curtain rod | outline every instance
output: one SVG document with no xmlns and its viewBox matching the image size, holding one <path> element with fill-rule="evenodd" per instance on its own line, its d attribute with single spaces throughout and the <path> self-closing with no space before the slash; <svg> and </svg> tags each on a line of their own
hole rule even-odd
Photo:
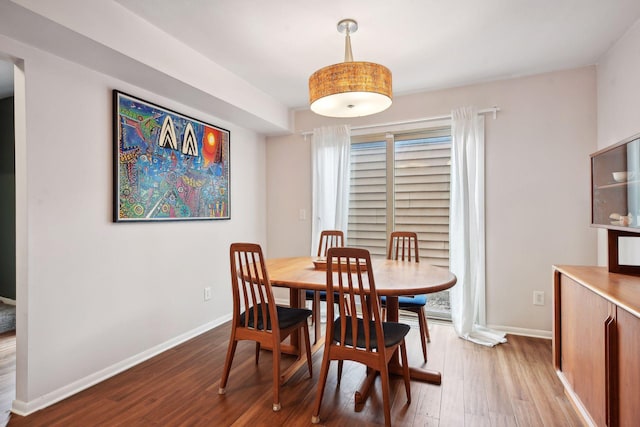
<svg viewBox="0 0 640 427">
<path fill-rule="evenodd" d="M 453 115 L 449 114 L 450 115 L 444 115 L 428 117 L 410 120 L 402 121 L 390 122 L 378 124 L 364 125 L 351 127 L 351 130 L 359 130 L 372 128 L 411 124 L 432 121 L 442 120 L 447 119 L 451 119 Z M 485 114 L 492 113 L 494 121 L 497 117 L 497 114 L 501 109 L 495 105 L 494 107 L 478 110 L 478 114 Z M 313 131 L 304 131 L 300 134 L 304 136 L 313 134 Z"/>
</svg>

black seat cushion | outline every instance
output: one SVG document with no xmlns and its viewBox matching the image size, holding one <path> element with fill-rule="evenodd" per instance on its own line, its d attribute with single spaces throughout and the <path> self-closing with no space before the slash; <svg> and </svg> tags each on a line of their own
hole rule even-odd
<svg viewBox="0 0 640 427">
<path fill-rule="evenodd" d="M 385 348 L 399 343 L 410 332 L 410 326 L 401 323 L 393 322 L 382 322 Z M 366 348 L 364 329 L 364 321 L 358 317 L 358 330 L 356 347 L 361 348 Z M 353 346 L 352 339 L 352 328 L 351 317 L 347 315 L 346 320 L 347 321 L 345 343 L 346 345 Z M 374 321 L 370 321 L 369 324 L 371 346 L 372 350 L 377 348 L 377 342 L 375 325 Z M 341 328 L 339 316 L 334 322 L 334 341 L 340 342 Z"/>
<path fill-rule="evenodd" d="M 313 300 L 315 291 L 311 290 L 306 290 L 305 292 L 305 296 L 306 300 Z M 326 301 L 326 291 L 319 291 L 320 293 L 320 300 L 322 301 Z"/>
<path fill-rule="evenodd" d="M 314 292 L 316 291 L 310 290 L 306 290 L 305 292 L 305 296 L 306 300 L 313 300 L 314 298 Z M 320 295 L 320 301 L 326 302 L 326 295 L 327 297 L 326 291 L 318 291 Z M 339 298 L 339 294 L 338 292 L 334 292 L 334 301 L 337 301 Z"/>
<path fill-rule="evenodd" d="M 276 306 L 278 321 L 281 329 L 287 328 L 303 321 L 312 315 L 312 311 L 307 309 Z M 258 314 L 258 320 L 256 329 L 264 329 L 262 315 L 262 304 L 257 304 Z M 248 311 L 249 313 L 248 326 L 254 328 L 254 312 L 252 307 Z M 271 322 L 268 313 L 268 304 L 265 304 L 267 315 L 267 330 L 271 330 Z M 246 312 L 243 312 L 240 316 L 240 324 L 244 325 Z"/>
</svg>

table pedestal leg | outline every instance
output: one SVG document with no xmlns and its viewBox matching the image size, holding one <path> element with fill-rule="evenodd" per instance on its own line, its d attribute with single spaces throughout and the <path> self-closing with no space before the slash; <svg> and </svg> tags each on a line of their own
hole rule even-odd
<svg viewBox="0 0 640 427">
<path fill-rule="evenodd" d="M 441 385 L 441 373 L 436 371 L 426 369 L 409 367 L 410 379 L 415 380 L 422 381 L 437 385 Z M 370 392 L 370 389 L 375 380 L 377 372 L 373 371 L 368 373 L 367 377 L 361 385 L 359 390 L 356 391 L 354 399 L 357 405 L 365 402 Z M 399 318 L 399 306 L 397 297 L 386 297 L 387 317 L 388 321 L 397 322 Z M 396 351 L 389 362 L 389 374 L 402 376 L 403 372 L 399 356 L 399 351 Z"/>
</svg>

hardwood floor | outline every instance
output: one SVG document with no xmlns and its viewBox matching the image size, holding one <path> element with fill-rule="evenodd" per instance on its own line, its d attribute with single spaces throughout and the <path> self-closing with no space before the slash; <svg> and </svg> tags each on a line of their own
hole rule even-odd
<svg viewBox="0 0 640 427">
<path fill-rule="evenodd" d="M 0 426 L 5 426 L 9 419 L 11 406 L 15 396 L 15 370 L 16 340 L 15 331 L 11 331 L 0 334 Z"/>
<path fill-rule="evenodd" d="M 275 413 L 271 409 L 271 353 L 262 351 L 259 366 L 254 364 L 254 344 L 247 342 L 239 343 L 227 388 L 227 394 L 221 397 L 217 392 L 230 330 L 228 324 L 210 331 L 57 404 L 26 417 L 12 415 L 8 426 L 179 426 L 309 426 L 322 353 L 314 354 L 314 378 L 309 379 L 306 369 L 301 369 L 281 390 L 282 411 Z M 429 358 L 428 367 L 442 371 L 442 385 L 438 386 L 412 381 L 412 403 L 407 406 L 403 382 L 400 377 L 391 380 L 392 419 L 395 426 L 579 426 L 581 422 L 566 397 L 552 366 L 551 341 L 508 335 L 508 343 L 492 348 L 481 347 L 457 338 L 451 326 L 430 322 L 432 341 L 428 344 Z M 352 427 L 384 424 L 379 378 L 368 401 L 354 413 L 354 392 L 364 375 L 363 366 L 346 362 L 340 388 L 336 386 L 336 363 L 331 369 L 320 414 L 322 425 Z M 408 339 L 410 364 L 422 365 L 422 356 L 416 323 Z M 293 359 L 285 356 L 284 367 Z"/>
</svg>

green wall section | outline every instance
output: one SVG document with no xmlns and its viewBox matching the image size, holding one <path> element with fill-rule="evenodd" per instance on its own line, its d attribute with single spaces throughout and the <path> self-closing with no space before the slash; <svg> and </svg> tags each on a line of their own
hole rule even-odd
<svg viewBox="0 0 640 427">
<path fill-rule="evenodd" d="M 14 130 L 14 97 L 9 97 L 0 100 L 0 296 L 16 300 L 16 266 L 15 259 L 16 255 L 15 248 L 16 241 L 15 232 L 15 153 Z"/>
</svg>

